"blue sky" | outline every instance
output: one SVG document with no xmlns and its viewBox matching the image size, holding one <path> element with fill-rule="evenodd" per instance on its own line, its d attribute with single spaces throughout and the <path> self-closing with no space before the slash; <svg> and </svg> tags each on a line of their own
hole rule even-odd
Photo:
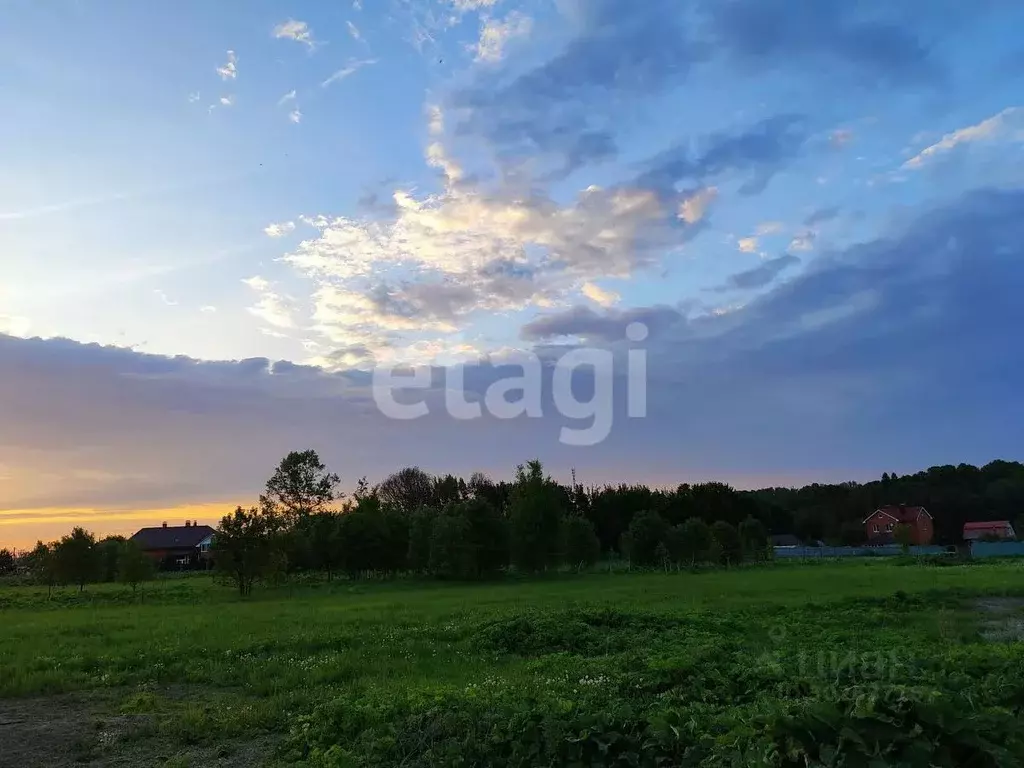
<svg viewBox="0 0 1024 768">
<path fill-rule="evenodd" d="M 101 485 L 131 486 L 113 467 L 144 440 L 140 425 L 199 397 L 190 387 L 250 378 L 243 360 L 264 360 L 259 414 L 299 397 L 272 362 L 291 361 L 333 382 L 382 362 L 444 365 L 552 345 L 620 343 L 627 319 L 651 319 L 652 403 L 664 396 L 665 419 L 618 430 L 605 448 L 586 455 L 567 454 L 541 425 L 523 426 L 522 457 L 548 452 L 556 470 L 606 461 L 624 477 L 666 481 L 688 471 L 732 479 L 842 477 L 918 466 L 934 460 L 985 460 L 1013 449 L 998 393 L 1022 374 L 1010 361 L 1020 315 L 1008 287 L 1019 285 L 1024 184 L 1023 9 L 1017 2 L 821 0 L 811 6 L 778 0 L 363 0 L 357 3 L 6 1 L 0 8 L 0 147 L 0 332 L 22 369 L 7 365 L 7 393 L 24 399 L 45 389 L 29 360 L 40 354 L 65 378 L 111 365 L 109 388 L 62 394 L 75 414 L 88 410 L 143 367 L 152 389 L 137 393 L 139 413 L 84 455 L 79 444 L 25 446 L 26 421 L 0 419 L 0 467 L 18 479 L 10 508 L 66 504 L 43 493 L 38 466 L 58 464 L 84 474 L 82 505 L 180 503 L 236 494 L 252 477 L 240 468 L 237 482 L 198 481 L 193 493 L 90 493 Z M 327 435 L 310 437 L 358 471 L 381 474 L 398 461 L 500 471 L 514 458 L 465 447 L 439 453 L 380 443 L 380 462 L 352 458 Z M 672 442 L 694 410 L 719 416 L 695 430 L 685 451 Z M 169 460 L 160 450 L 129 475 L 148 478 Z M 292 447 L 278 430 L 263 456 Z M 178 435 L 178 445 L 210 438 L 198 428 Z M 986 354 L 971 376 L 954 361 Z M 975 413 L 982 392 L 992 413 Z M 167 361 L 189 361 L 171 377 Z"/>
</svg>

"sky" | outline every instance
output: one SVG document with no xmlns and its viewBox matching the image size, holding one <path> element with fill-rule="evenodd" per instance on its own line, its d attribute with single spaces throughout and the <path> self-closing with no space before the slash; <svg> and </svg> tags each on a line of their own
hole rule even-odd
<svg viewBox="0 0 1024 768">
<path fill-rule="evenodd" d="M 350 489 L 361 475 L 375 481 L 401 466 L 508 477 L 517 463 L 539 456 L 556 478 L 667 484 L 715 479 L 746 487 L 873 478 L 942 463 L 1020 459 L 1024 243 L 1024 6 L 1014 0 L 818 0 L 813 5 L 773 0 L 366 0 L 352 2 L 2 0 L 0 12 L 0 448 L 0 544 L 24 546 L 82 524 L 99 532 L 126 532 L 167 519 L 214 521 L 232 506 L 251 502 L 283 453 L 313 446 Z M 558 438 L 567 418 L 553 407 L 551 365 L 579 347 L 609 351 L 616 372 L 613 422 L 607 439 L 586 448 Z M 540 417 L 457 419 L 439 407 L 455 372 L 478 397 L 527 353 L 544 360 L 544 410 Z M 432 374 L 430 415 L 411 422 L 385 418 L 370 395 L 370 370 L 393 365 L 425 366 Z M 647 418 L 627 418 L 624 370 L 632 321 L 647 327 Z"/>
</svg>

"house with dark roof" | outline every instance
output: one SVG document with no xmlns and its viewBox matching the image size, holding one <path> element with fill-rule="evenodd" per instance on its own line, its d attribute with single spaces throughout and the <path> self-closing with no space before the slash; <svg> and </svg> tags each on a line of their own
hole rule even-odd
<svg viewBox="0 0 1024 768">
<path fill-rule="evenodd" d="M 879 508 L 862 521 L 869 545 L 889 544 L 894 542 L 894 533 L 897 526 L 902 525 L 908 526 L 911 532 L 911 545 L 930 545 L 933 537 L 933 518 L 924 507 L 902 504 L 887 506 Z"/>
<path fill-rule="evenodd" d="M 131 540 L 139 545 L 142 550 L 165 568 L 180 569 L 203 567 L 208 563 L 211 546 L 215 530 L 207 525 L 199 525 L 194 521 L 186 521 L 184 526 L 168 526 L 166 522 L 161 526 L 143 528 L 132 536 Z"/>
<path fill-rule="evenodd" d="M 1009 521 L 981 521 L 965 523 L 963 529 L 963 537 L 965 541 L 1000 539 L 1001 540 L 1016 540 L 1016 532 Z"/>
</svg>

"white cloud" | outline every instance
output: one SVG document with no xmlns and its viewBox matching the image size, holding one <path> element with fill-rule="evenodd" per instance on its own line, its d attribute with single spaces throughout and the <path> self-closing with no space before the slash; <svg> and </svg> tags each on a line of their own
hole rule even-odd
<svg viewBox="0 0 1024 768">
<path fill-rule="evenodd" d="M 219 103 L 223 106 L 232 106 L 234 102 L 234 96 L 224 96 L 219 99 Z"/>
<path fill-rule="evenodd" d="M 237 58 L 234 50 L 227 50 L 227 62 L 216 69 L 217 74 L 224 80 L 234 80 L 237 76 Z"/>
<path fill-rule="evenodd" d="M 475 60 L 479 62 L 495 63 L 500 61 L 504 58 L 505 48 L 509 41 L 515 38 L 529 35 L 532 29 L 532 18 L 513 10 L 504 20 L 484 19 L 482 23 L 479 40 L 473 48 L 475 52 Z"/>
<path fill-rule="evenodd" d="M 349 33 L 354 40 L 361 42 L 363 39 L 361 34 L 359 30 L 356 26 L 352 21 L 347 21 L 346 23 Z"/>
<path fill-rule="evenodd" d="M 363 6 L 362 5 L 362 0 L 353 0 L 353 4 L 352 6 L 354 11 L 361 11 Z"/>
<path fill-rule="evenodd" d="M 27 337 L 31 324 L 28 319 L 23 317 L 0 314 L 0 334 L 5 334 L 10 336 Z"/>
<path fill-rule="evenodd" d="M 682 202 L 679 209 L 678 217 L 688 224 L 695 224 L 703 219 L 712 202 L 718 197 L 718 191 L 716 187 L 707 187 L 694 193 Z"/>
<path fill-rule="evenodd" d="M 178 302 L 172 300 L 167 296 L 165 292 L 160 289 L 155 289 L 154 293 L 161 301 L 163 303 L 168 306 L 177 306 Z"/>
<path fill-rule="evenodd" d="M 292 100 L 296 99 L 297 93 L 294 89 L 284 95 L 279 99 L 278 104 L 280 106 L 285 104 Z"/>
<path fill-rule="evenodd" d="M 206 314 L 211 314 L 217 312 L 217 308 L 211 305 L 207 305 L 200 308 L 199 312 Z"/>
<path fill-rule="evenodd" d="M 291 122 L 296 124 L 300 123 L 302 118 L 302 114 L 299 109 L 295 109 L 290 112 L 288 117 Z"/>
<path fill-rule="evenodd" d="M 290 19 L 278 25 L 273 29 L 273 36 L 278 39 L 289 39 L 304 44 L 312 50 L 317 44 L 313 37 L 311 30 L 306 22 Z"/>
<path fill-rule="evenodd" d="M 1014 141 L 1024 141 L 1024 124 L 1020 121 L 1024 116 L 1024 107 L 1010 107 L 977 124 L 948 133 L 941 140 L 927 147 L 901 165 L 904 170 L 921 168 L 926 162 L 951 151 L 960 145 L 992 140 L 1007 137 Z"/>
<path fill-rule="evenodd" d="M 292 220 L 279 223 L 273 223 L 267 226 L 264 230 L 265 234 L 273 238 L 280 238 L 293 231 L 294 231 L 296 225 Z"/>
<path fill-rule="evenodd" d="M 748 237 L 739 239 L 737 244 L 740 251 L 746 253 L 756 253 L 758 249 L 758 239 L 755 237 Z"/>
<path fill-rule="evenodd" d="M 451 4 L 456 10 L 461 12 L 478 11 L 482 9 L 493 7 L 497 2 L 497 0 L 451 0 Z"/>
<path fill-rule="evenodd" d="M 249 308 L 250 313 L 267 323 L 277 328 L 290 329 L 295 327 L 293 316 L 294 311 L 291 300 L 275 292 L 267 280 L 259 276 L 255 276 L 241 281 L 260 296 L 255 305 Z"/>
<path fill-rule="evenodd" d="M 365 66 L 369 66 L 377 63 L 378 59 L 369 59 L 365 60 L 352 60 L 343 68 L 335 72 L 322 83 L 322 87 L 327 87 L 333 83 L 344 79 L 355 73 Z"/>
<path fill-rule="evenodd" d="M 617 293 L 603 289 L 591 282 L 585 282 L 581 289 L 582 294 L 595 303 L 603 307 L 609 307 L 613 306 L 619 301 L 620 297 Z"/>
<path fill-rule="evenodd" d="M 193 92 L 189 94 L 188 99 L 189 103 L 194 103 L 200 100 L 201 96 L 200 92 Z"/>
</svg>

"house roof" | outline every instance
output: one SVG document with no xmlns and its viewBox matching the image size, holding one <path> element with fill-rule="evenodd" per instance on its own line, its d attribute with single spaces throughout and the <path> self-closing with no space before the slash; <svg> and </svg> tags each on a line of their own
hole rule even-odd
<svg viewBox="0 0 1024 768">
<path fill-rule="evenodd" d="M 880 514 L 891 519 L 895 522 L 904 523 L 908 523 L 916 521 L 921 514 L 927 515 L 930 519 L 931 516 L 923 506 L 887 505 L 877 509 L 862 521 L 862 525 L 866 523 L 873 517 Z"/>
<path fill-rule="evenodd" d="M 183 549 L 196 547 L 201 542 L 215 532 L 212 527 L 205 525 L 197 525 L 195 526 L 151 527 L 143 528 L 131 537 L 143 550 Z"/>
<path fill-rule="evenodd" d="M 982 521 L 980 522 L 968 522 L 964 524 L 964 531 L 1003 529 L 1013 527 L 1009 521 Z"/>
</svg>

